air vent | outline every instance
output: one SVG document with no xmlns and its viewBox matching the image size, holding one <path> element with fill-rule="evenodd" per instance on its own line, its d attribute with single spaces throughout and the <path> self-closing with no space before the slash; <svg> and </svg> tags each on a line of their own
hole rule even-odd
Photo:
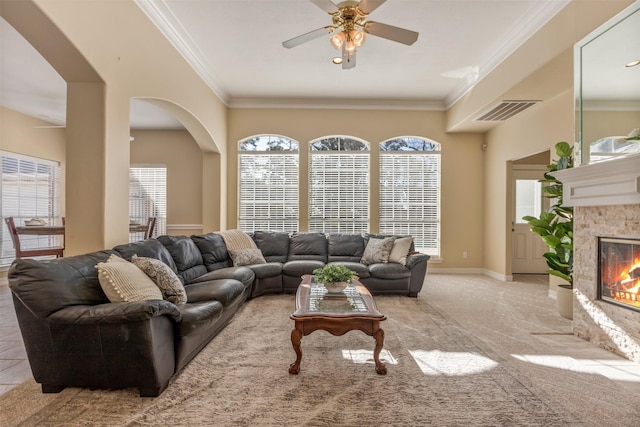
<svg viewBox="0 0 640 427">
<path fill-rule="evenodd" d="M 510 100 L 504 101 L 474 120 L 477 121 L 504 121 L 523 111 L 540 102 L 541 101 L 535 100 L 517 101 Z"/>
</svg>

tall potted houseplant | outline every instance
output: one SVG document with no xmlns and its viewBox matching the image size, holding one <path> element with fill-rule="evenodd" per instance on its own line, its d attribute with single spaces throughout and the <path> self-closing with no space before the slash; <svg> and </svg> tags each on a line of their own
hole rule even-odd
<svg viewBox="0 0 640 427">
<path fill-rule="evenodd" d="M 566 142 L 558 142 L 555 147 L 558 158 L 547 166 L 547 171 L 541 181 L 546 184 L 542 190 L 545 197 L 552 199 L 552 205 L 537 218 L 532 216 L 526 216 L 522 218 L 531 226 L 531 230 L 540 236 L 545 244 L 550 250 L 544 254 L 548 268 L 547 273 L 562 279 L 567 283 L 558 286 L 557 297 L 559 313 L 564 317 L 571 319 L 573 296 L 572 292 L 573 282 L 573 207 L 563 206 L 563 184 L 553 176 L 553 172 L 574 167 L 574 161 L 572 147 Z"/>
</svg>

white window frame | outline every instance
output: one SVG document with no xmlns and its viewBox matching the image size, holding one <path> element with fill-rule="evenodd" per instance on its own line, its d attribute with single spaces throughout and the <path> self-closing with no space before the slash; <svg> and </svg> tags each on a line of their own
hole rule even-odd
<svg viewBox="0 0 640 427">
<path fill-rule="evenodd" d="M 33 218 L 40 218 L 52 225 L 62 225 L 62 219 L 62 187 L 61 168 L 59 162 L 0 150 L 0 207 L 2 214 L 2 231 L 0 261 L 2 265 L 10 264 L 15 258 L 15 250 L 12 239 L 4 218 L 13 216 L 16 226 L 23 225 L 24 221 Z M 63 246 L 62 236 L 50 235 L 46 236 L 26 235 L 21 237 L 21 246 L 25 249 L 34 249 L 44 247 Z M 5 162 L 15 163 L 15 172 L 5 169 Z"/>
<path fill-rule="evenodd" d="M 156 222 L 153 234 L 153 237 L 166 234 L 167 216 L 167 167 L 163 164 L 131 164 L 129 171 L 129 214 L 130 222 L 141 224 L 146 224 L 148 217 L 156 217 Z M 136 241 L 141 239 L 140 233 L 130 233 L 129 237 L 130 241 Z"/>
<path fill-rule="evenodd" d="M 298 231 L 299 223 L 299 143 L 293 139 L 278 135 L 259 135 L 239 141 L 238 152 L 238 229 L 248 232 L 258 230 L 279 231 L 292 233 Z"/>
<path fill-rule="evenodd" d="M 380 143 L 380 200 L 379 204 L 380 220 L 379 231 L 384 234 L 410 235 L 414 237 L 414 243 L 416 250 L 436 257 L 440 256 L 441 212 L 441 145 L 435 141 L 419 137 L 396 137 Z"/>
<path fill-rule="evenodd" d="M 370 182 L 369 178 L 370 156 L 370 146 L 368 142 L 350 136 L 330 136 L 317 139 L 310 143 L 309 178 L 309 231 L 327 233 L 363 233 L 369 231 Z"/>
</svg>

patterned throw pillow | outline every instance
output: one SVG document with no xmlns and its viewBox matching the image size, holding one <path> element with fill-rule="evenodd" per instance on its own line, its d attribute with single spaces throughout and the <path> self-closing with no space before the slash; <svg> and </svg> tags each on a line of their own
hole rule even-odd
<svg viewBox="0 0 640 427">
<path fill-rule="evenodd" d="M 388 261 L 394 263 L 398 263 L 404 266 L 406 265 L 406 260 L 409 253 L 410 248 L 413 241 L 413 237 L 403 237 L 401 238 L 396 238 L 394 242 L 393 247 L 390 253 Z"/>
<path fill-rule="evenodd" d="M 133 255 L 130 261 L 141 269 L 156 285 L 160 290 L 164 299 L 175 304 L 183 304 L 187 302 L 187 297 L 185 289 L 182 283 L 177 275 L 170 267 L 160 260 L 154 258 L 144 257 L 140 257 Z"/>
<path fill-rule="evenodd" d="M 247 249 L 229 250 L 229 253 L 235 267 L 236 266 L 242 266 L 258 264 L 265 264 L 266 262 L 262 253 L 260 249 Z"/>
<path fill-rule="evenodd" d="M 395 237 L 390 237 L 381 239 L 371 237 L 368 242 L 361 260 L 361 264 L 369 265 L 377 263 L 387 263 L 394 243 Z"/>
<path fill-rule="evenodd" d="M 106 262 L 101 262 L 97 264 L 99 282 L 107 298 L 112 302 L 129 302 L 147 300 L 162 300 L 162 294 L 159 289 L 149 277 L 139 268 L 135 265 L 115 255 L 111 255 Z"/>
</svg>

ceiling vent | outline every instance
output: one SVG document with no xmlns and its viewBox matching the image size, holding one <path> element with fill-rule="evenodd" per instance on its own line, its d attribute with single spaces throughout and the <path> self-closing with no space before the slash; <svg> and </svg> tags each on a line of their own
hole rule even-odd
<svg viewBox="0 0 640 427">
<path fill-rule="evenodd" d="M 539 100 L 527 100 L 523 101 L 507 100 L 502 102 L 490 110 L 484 113 L 479 117 L 474 120 L 476 121 L 504 121 L 525 110 L 540 102 Z"/>
</svg>

